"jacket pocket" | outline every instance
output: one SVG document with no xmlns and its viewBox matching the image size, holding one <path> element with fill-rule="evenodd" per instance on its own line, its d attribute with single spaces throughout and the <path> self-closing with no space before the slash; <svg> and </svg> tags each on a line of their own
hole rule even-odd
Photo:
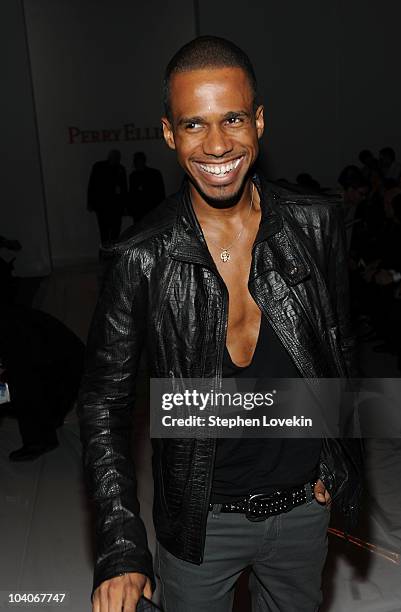
<svg viewBox="0 0 401 612">
<path fill-rule="evenodd" d="M 356 522 L 361 501 L 361 497 L 363 488 L 363 447 L 360 439 L 344 439 L 324 438 L 322 442 L 322 447 L 319 470 L 319 476 L 328 490 L 332 497 L 332 501 L 336 503 L 340 511 L 346 520 L 346 528 L 347 530 L 354 526 Z"/>
</svg>

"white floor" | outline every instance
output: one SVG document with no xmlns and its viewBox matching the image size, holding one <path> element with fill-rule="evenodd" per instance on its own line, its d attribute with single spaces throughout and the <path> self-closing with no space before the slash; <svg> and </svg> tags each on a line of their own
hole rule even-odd
<svg viewBox="0 0 401 612">
<path fill-rule="evenodd" d="M 17 592 L 46 593 L 67 593 L 63 606 L 47 605 L 36 609 L 54 611 L 62 609 L 78 612 L 89 612 L 92 574 L 91 526 L 82 476 L 78 425 L 75 413 L 71 412 L 59 434 L 60 447 L 33 462 L 10 463 L 8 453 L 21 445 L 16 421 L 8 416 L 0 420 L 0 609 L 15 609 L 7 605 L 8 594 Z M 399 555 L 401 551 L 401 442 L 369 441 L 367 470 L 370 494 L 362 523 L 356 533 L 361 542 L 347 544 L 334 534 L 330 534 L 329 555 L 324 578 L 325 590 L 323 612 L 401 612 L 401 568 Z M 97 267 L 93 265 L 81 269 L 58 271 L 39 293 L 41 307 L 61 319 L 84 339 L 96 298 L 97 288 Z M 141 512 L 148 530 L 150 547 L 154 551 L 154 534 L 151 516 L 152 497 L 151 454 L 147 431 L 146 398 L 146 378 L 140 384 L 134 449 L 138 471 Z M 363 345 L 361 353 L 361 363 L 366 375 L 373 377 L 399 377 L 393 357 L 372 353 L 368 345 Z M 373 552 L 366 549 L 367 542 L 376 546 Z M 237 611 L 248 612 L 243 605 Z"/>
</svg>

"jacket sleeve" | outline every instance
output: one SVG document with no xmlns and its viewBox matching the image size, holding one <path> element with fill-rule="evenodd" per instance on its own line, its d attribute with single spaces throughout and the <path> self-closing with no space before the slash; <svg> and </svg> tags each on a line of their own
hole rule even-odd
<svg viewBox="0 0 401 612">
<path fill-rule="evenodd" d="M 346 532 L 356 524 L 362 495 L 363 477 L 363 445 L 359 436 L 360 432 L 358 416 L 353 400 L 352 381 L 346 381 L 346 387 L 351 393 L 345 393 L 340 410 L 340 425 L 345 437 L 323 439 L 320 460 L 320 477 L 339 507 L 344 517 Z M 339 207 L 329 206 L 329 218 L 326 228 L 325 244 L 327 251 L 327 278 L 332 304 L 336 317 L 337 327 L 330 331 L 334 332 L 332 351 L 339 350 L 345 364 L 345 374 L 347 378 L 356 377 L 354 344 L 349 306 L 348 259 L 343 218 Z"/>
<path fill-rule="evenodd" d="M 350 314 L 349 291 L 348 255 L 346 243 L 345 228 L 341 207 L 331 205 L 329 209 L 329 220 L 326 229 L 325 243 L 327 250 L 327 259 L 328 265 L 327 278 L 332 305 L 337 318 L 337 330 L 333 330 L 334 335 L 333 342 L 338 343 L 346 368 L 346 377 L 356 377 L 355 354 L 355 339 L 353 334 Z"/>
<path fill-rule="evenodd" d="M 92 595 L 97 586 L 105 580 L 127 572 L 139 572 L 147 575 L 154 584 L 151 555 L 148 548 L 145 528 L 139 516 L 139 504 L 136 492 L 136 479 L 130 444 L 132 430 L 131 412 L 134 402 L 135 381 L 145 327 L 146 309 L 146 295 L 141 267 L 135 260 L 135 251 L 131 250 L 117 256 L 109 268 L 95 311 L 89 334 L 86 357 L 86 366 L 78 401 L 78 411 L 83 449 L 83 462 L 90 498 L 93 504 L 95 524 L 96 554 Z"/>
</svg>

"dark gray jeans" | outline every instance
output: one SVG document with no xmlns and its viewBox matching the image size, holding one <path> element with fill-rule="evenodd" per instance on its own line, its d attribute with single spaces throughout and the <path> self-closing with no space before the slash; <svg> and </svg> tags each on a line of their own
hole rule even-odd
<svg viewBox="0 0 401 612">
<path fill-rule="evenodd" d="M 249 587 L 251 592 L 253 612 L 317 612 L 322 599 L 321 586 L 321 576 L 327 553 L 327 530 L 331 511 L 314 499 L 288 512 L 270 517 L 264 522 L 249 522 L 243 514 L 227 513 L 209 512 L 207 523 L 204 562 L 199 566 L 176 558 L 157 543 L 156 568 L 161 584 L 161 602 L 165 612 L 230 612 L 232 608 L 235 584 L 242 571 L 251 565 Z"/>
</svg>

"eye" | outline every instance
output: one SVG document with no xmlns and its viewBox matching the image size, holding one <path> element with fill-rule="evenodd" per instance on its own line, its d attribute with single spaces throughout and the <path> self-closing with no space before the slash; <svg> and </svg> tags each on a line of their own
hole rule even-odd
<svg viewBox="0 0 401 612">
<path fill-rule="evenodd" d="M 243 123 L 243 119 L 241 117 L 237 116 L 232 116 L 234 117 L 230 117 L 226 120 L 229 125 L 233 125 Z"/>
<path fill-rule="evenodd" d="M 197 129 L 201 127 L 201 124 L 196 122 L 190 122 L 186 124 L 185 125 L 185 129 L 190 130 L 190 131 L 193 130 Z"/>
</svg>

